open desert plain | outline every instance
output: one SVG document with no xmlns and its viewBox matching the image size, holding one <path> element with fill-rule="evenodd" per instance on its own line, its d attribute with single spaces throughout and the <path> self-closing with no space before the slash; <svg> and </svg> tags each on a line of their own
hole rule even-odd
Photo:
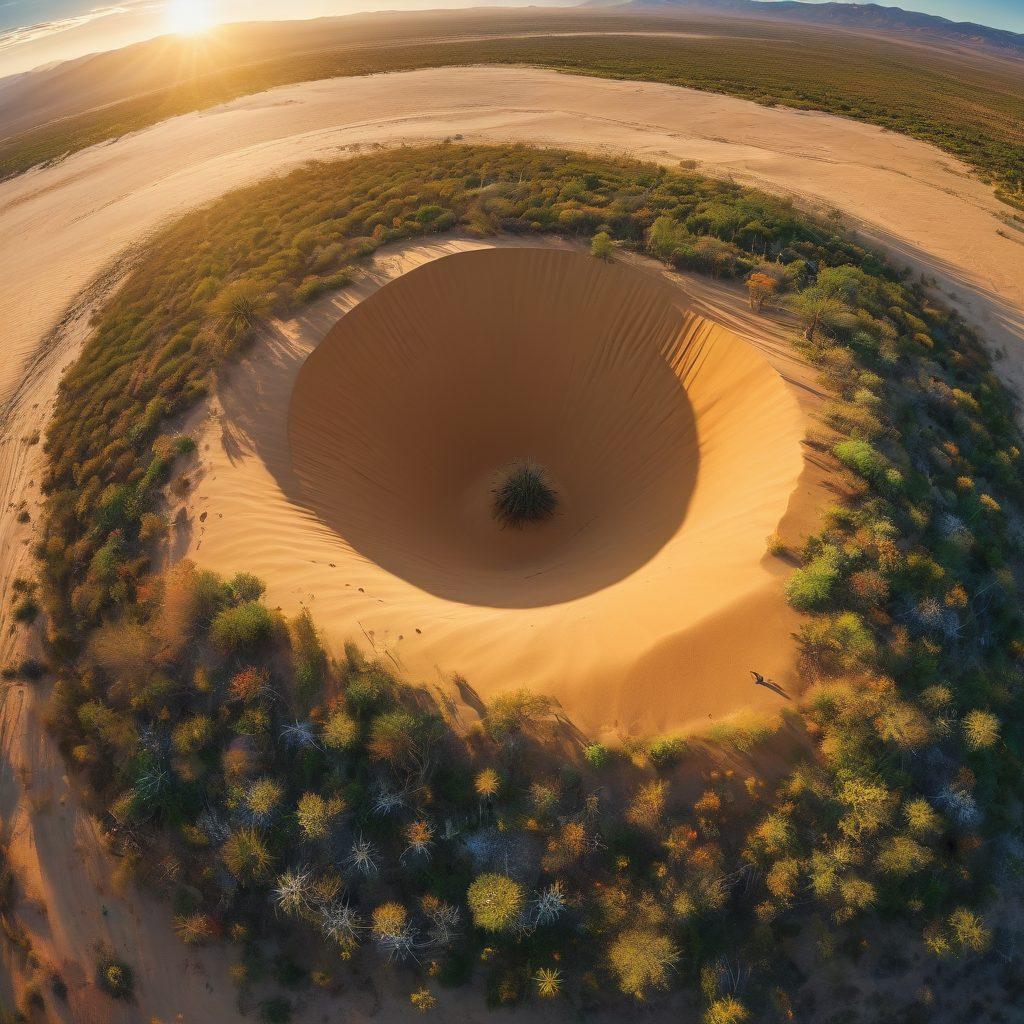
<svg viewBox="0 0 1024 1024">
<path fill-rule="evenodd" d="M 0 18 L 0 493 L 0 1022 L 223 1022 L 648 1020 L 708 1024 L 1014 1022 L 1024 1003 L 1024 610 L 1024 24 L 1013 4 L 919 3 L 919 9 L 745 0 L 349 14 L 351 6 L 173 0 L 113 7 L 15 2 Z"/>
</svg>

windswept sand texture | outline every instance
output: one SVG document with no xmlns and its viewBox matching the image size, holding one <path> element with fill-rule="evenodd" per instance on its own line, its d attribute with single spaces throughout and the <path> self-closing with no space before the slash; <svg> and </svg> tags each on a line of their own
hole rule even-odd
<svg viewBox="0 0 1024 1024">
<path fill-rule="evenodd" d="M 287 612 L 306 602 L 333 641 L 368 638 L 412 680 L 434 682 L 457 670 L 486 700 L 505 687 L 526 686 L 558 697 L 572 722 L 595 732 L 648 732 L 703 721 L 755 703 L 777 709 L 781 698 L 751 685 L 751 667 L 795 683 L 791 618 L 780 608 L 779 582 L 765 566 L 765 539 L 784 517 L 803 469 L 804 415 L 786 382 L 753 345 L 696 311 L 684 288 L 639 267 L 603 263 L 577 251 L 514 246 L 446 254 L 408 271 L 362 300 L 327 332 L 304 330 L 306 345 L 319 345 L 305 361 L 273 357 L 273 338 L 260 343 L 221 397 L 225 411 L 201 443 L 207 470 L 192 503 L 191 521 L 208 512 L 190 552 L 203 565 L 244 567 L 264 577 Z M 545 466 L 562 499 L 554 520 L 519 531 L 500 528 L 489 511 L 495 472 L 519 457 Z M 760 608 L 760 622 L 738 643 L 723 644 L 719 622 L 740 606 Z M 240 531 L 250 550 L 237 550 Z"/>
<path fill-rule="evenodd" d="M 663 555 L 674 559 L 681 574 L 675 590 L 705 592 L 709 584 L 687 563 L 703 548 L 713 570 L 729 535 L 762 503 L 774 528 L 800 466 L 801 421 L 795 403 L 765 359 L 735 336 L 685 308 L 686 296 L 635 270 L 570 252 L 498 248 L 449 256 L 399 278 L 345 316 L 310 357 L 297 378 L 289 409 L 290 448 L 302 500 L 355 551 L 431 594 L 464 604 L 514 608 L 545 606 L 582 598 L 621 582 Z M 552 522 L 521 530 L 502 528 L 490 508 L 496 472 L 522 457 L 543 465 L 555 483 L 561 504 Z M 704 497 L 718 485 L 718 501 Z"/>
</svg>

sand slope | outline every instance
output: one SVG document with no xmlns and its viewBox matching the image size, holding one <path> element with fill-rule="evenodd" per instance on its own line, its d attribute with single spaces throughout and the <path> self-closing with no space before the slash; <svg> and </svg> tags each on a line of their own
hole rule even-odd
<svg viewBox="0 0 1024 1024">
<path fill-rule="evenodd" d="M 202 433 L 203 478 L 177 521 L 174 551 L 226 572 L 243 567 L 268 580 L 270 599 L 290 614 L 308 605 L 336 648 L 346 638 L 370 644 L 409 681 L 442 682 L 457 670 L 485 700 L 504 689 L 525 686 L 556 696 L 576 726 L 611 737 L 698 724 L 750 705 L 776 710 L 782 698 L 750 684 L 751 667 L 794 687 L 794 617 L 781 598 L 778 560 L 765 558 L 765 540 L 790 509 L 821 505 L 821 494 L 804 477 L 805 405 L 762 350 L 728 329 L 677 277 L 643 261 L 606 265 L 572 248 L 454 240 L 440 245 L 411 244 L 383 254 L 377 274 L 297 320 L 275 326 L 230 376 Z M 563 499 L 554 521 L 524 532 L 499 529 L 489 513 L 494 470 L 523 456 L 546 466 Z M 753 337 L 767 345 L 779 327 L 757 317 Z M 734 291 L 727 302 L 741 311 L 746 299 Z"/>
</svg>

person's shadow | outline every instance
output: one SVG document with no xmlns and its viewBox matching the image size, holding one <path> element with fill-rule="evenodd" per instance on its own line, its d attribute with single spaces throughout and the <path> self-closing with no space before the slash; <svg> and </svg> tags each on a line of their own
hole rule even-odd
<svg viewBox="0 0 1024 1024">
<path fill-rule="evenodd" d="M 751 674 L 755 684 L 766 688 L 779 695 L 785 699 L 790 700 L 791 698 L 781 686 L 767 679 L 758 672 L 751 670 Z"/>
</svg>

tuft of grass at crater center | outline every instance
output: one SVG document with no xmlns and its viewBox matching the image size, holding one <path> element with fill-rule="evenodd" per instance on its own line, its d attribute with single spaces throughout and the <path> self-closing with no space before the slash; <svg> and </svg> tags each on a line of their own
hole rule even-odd
<svg viewBox="0 0 1024 1024">
<path fill-rule="evenodd" d="M 528 462 L 516 462 L 503 471 L 502 478 L 493 491 L 492 515 L 504 527 L 521 529 L 530 524 L 546 521 L 553 517 L 559 504 L 557 495 L 544 468 Z"/>
</svg>

